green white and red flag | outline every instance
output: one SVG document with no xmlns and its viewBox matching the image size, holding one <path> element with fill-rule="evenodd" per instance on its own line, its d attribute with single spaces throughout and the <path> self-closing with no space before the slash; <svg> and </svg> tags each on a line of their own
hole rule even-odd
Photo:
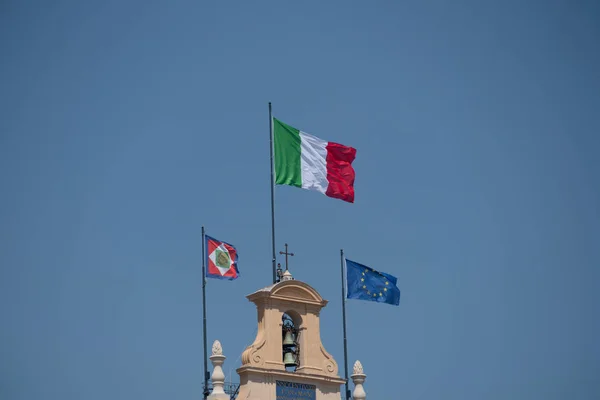
<svg viewBox="0 0 600 400">
<path fill-rule="evenodd" d="M 354 189 L 355 173 L 352 164 L 356 156 L 356 150 L 351 147 L 323 140 L 273 118 L 275 183 L 281 185 L 290 185 L 305 189 L 318 191 L 329 197 L 340 199 L 353 204 L 355 193 Z"/>
</svg>

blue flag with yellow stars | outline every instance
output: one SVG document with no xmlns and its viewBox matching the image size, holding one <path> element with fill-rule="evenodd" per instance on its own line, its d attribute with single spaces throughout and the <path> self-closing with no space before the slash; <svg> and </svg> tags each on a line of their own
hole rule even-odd
<svg viewBox="0 0 600 400">
<path fill-rule="evenodd" d="M 346 259 L 347 285 L 347 298 L 380 302 L 395 305 L 399 305 L 400 297 L 400 291 L 396 284 L 398 279 L 391 275 L 377 271 L 364 265 Z"/>
</svg>

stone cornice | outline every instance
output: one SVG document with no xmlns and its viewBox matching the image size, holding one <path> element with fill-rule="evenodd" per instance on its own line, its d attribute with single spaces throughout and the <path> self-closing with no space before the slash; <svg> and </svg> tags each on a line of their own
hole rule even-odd
<svg viewBox="0 0 600 400">
<path fill-rule="evenodd" d="M 285 302 L 298 303 L 316 306 L 320 308 L 325 307 L 328 301 L 323 299 L 317 291 L 309 285 L 303 282 L 295 280 L 291 280 L 278 283 L 262 289 L 247 296 L 250 301 L 258 305 L 265 302 L 266 299 Z"/>
<path fill-rule="evenodd" d="M 282 379 L 320 383 L 325 382 L 335 384 L 342 384 L 346 383 L 345 379 L 337 377 L 331 376 L 316 375 L 297 372 L 290 372 L 272 369 L 260 368 L 248 366 L 242 366 L 235 371 L 240 375 L 247 374 L 255 374 L 263 376 L 270 376 Z"/>
</svg>

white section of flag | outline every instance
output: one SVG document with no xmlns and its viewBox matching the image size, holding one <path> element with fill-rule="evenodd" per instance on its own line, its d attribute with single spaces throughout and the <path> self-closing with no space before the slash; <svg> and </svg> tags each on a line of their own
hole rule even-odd
<svg viewBox="0 0 600 400">
<path fill-rule="evenodd" d="M 311 190 L 315 190 L 325 194 L 328 186 L 326 157 L 327 159 L 327 151 L 326 147 L 328 142 L 311 135 L 304 132 L 300 131 L 301 145 L 301 162 L 302 188 Z"/>
</svg>

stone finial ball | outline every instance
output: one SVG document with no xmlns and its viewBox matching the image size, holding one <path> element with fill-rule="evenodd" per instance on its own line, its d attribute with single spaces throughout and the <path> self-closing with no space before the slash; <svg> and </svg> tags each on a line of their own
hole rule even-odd
<svg viewBox="0 0 600 400">
<path fill-rule="evenodd" d="M 353 374 L 357 375 L 360 374 L 364 374 L 363 369 L 363 367 L 361 363 L 357 360 L 354 364 L 353 369 Z"/>
<path fill-rule="evenodd" d="M 212 355 L 222 355 L 222 348 L 221 343 L 217 340 L 215 340 L 212 346 Z"/>
</svg>

